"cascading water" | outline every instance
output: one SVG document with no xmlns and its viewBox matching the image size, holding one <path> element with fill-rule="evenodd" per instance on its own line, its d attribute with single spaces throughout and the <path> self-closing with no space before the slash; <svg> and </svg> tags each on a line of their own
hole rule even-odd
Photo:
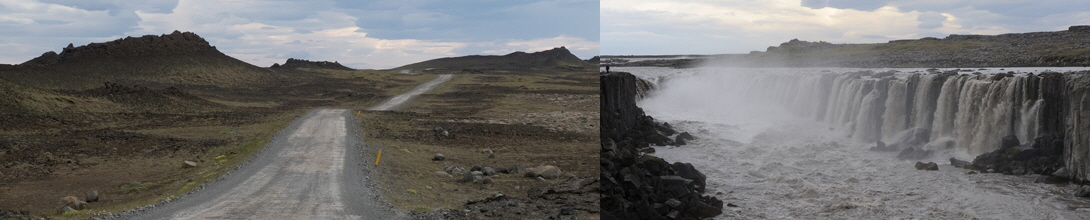
<svg viewBox="0 0 1090 220">
<path fill-rule="evenodd" d="M 948 166 L 948 156 L 970 161 L 976 155 L 997 149 L 1005 136 L 1014 136 L 1023 144 L 1033 143 L 1038 136 L 1062 132 L 1063 126 L 1054 118 L 1064 114 L 1058 108 L 1075 110 L 1090 109 L 1090 105 L 1077 102 L 1057 106 L 1055 100 L 1045 100 L 1058 94 L 1056 86 L 1034 73 L 1006 74 L 930 73 L 921 69 L 892 72 L 883 70 L 839 69 L 831 71 L 804 68 L 726 69 L 615 68 L 653 81 L 657 88 L 638 104 L 650 115 L 681 130 L 692 132 L 697 139 L 684 146 L 660 148 L 655 154 L 666 159 L 691 162 L 708 176 L 708 192 L 736 206 L 717 218 L 788 219 L 948 219 L 952 218 L 1049 219 L 1090 219 L 1090 201 L 1072 197 L 1075 185 L 1033 184 L 1036 175 L 967 174 L 968 170 Z M 942 163 L 939 171 L 918 171 L 913 166 L 914 160 L 897 159 L 892 153 L 867 151 L 878 141 L 933 150 L 937 153 L 924 160 Z M 1067 117 L 1067 124 L 1089 124 L 1087 117 Z M 1069 144 L 1089 138 L 1068 135 Z"/>
</svg>

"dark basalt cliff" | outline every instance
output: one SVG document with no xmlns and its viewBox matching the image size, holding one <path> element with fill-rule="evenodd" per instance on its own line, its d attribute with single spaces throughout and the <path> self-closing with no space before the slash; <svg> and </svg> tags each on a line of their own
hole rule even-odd
<svg viewBox="0 0 1090 220">
<path fill-rule="evenodd" d="M 641 151 L 653 150 L 648 144 L 662 145 L 675 143 L 666 137 L 676 133 L 668 124 L 658 123 L 651 117 L 646 115 L 636 104 L 637 99 L 649 88 L 648 83 L 643 81 L 628 73 L 616 72 L 601 74 L 601 159 L 601 197 L 602 219 L 702 219 L 712 217 L 722 213 L 723 202 L 713 197 L 703 195 L 707 178 L 690 164 L 678 162 L 671 164 L 660 158 L 642 153 Z M 688 134 L 684 133 L 679 135 L 679 140 Z"/>
</svg>

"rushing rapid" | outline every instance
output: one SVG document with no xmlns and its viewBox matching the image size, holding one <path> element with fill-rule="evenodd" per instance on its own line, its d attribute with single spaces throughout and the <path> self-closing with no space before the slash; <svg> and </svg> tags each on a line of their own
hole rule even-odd
<svg viewBox="0 0 1090 220">
<path fill-rule="evenodd" d="M 707 175 L 709 193 L 739 207 L 728 208 L 720 218 L 872 219 L 877 218 L 913 218 L 936 219 L 964 218 L 1007 219 L 1090 219 L 1090 201 L 1072 196 L 1077 186 L 1033 183 L 1038 175 L 979 174 L 950 166 L 948 157 L 971 161 L 976 155 L 997 149 L 1003 136 L 1015 136 L 1023 145 L 1032 142 L 1034 138 L 1061 128 L 1054 122 L 1041 120 L 1048 109 L 1043 104 L 1048 92 L 1036 69 L 1017 69 L 1013 75 L 997 69 L 954 73 L 919 69 L 886 70 L 791 68 L 736 69 L 712 68 L 681 69 L 642 68 L 617 68 L 653 82 L 657 88 L 638 104 L 650 115 L 698 138 L 684 146 L 658 150 L 656 154 L 670 161 L 690 162 Z M 939 171 L 920 171 L 913 167 L 914 160 L 898 160 L 895 153 L 867 151 L 879 142 L 909 144 L 937 152 L 924 160 L 941 163 Z"/>
</svg>

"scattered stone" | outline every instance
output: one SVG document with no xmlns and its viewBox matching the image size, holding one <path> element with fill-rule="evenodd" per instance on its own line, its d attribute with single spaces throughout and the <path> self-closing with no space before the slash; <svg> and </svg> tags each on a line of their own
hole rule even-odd
<svg viewBox="0 0 1090 220">
<path fill-rule="evenodd" d="M 483 179 L 482 182 L 484 184 L 492 184 L 493 182 L 494 181 L 490 178 L 487 178 L 487 177 Z"/>
<path fill-rule="evenodd" d="M 671 198 L 671 199 L 665 202 L 665 204 L 675 208 L 681 205 L 682 204 L 681 201 L 678 200 L 674 198 Z"/>
<path fill-rule="evenodd" d="M 67 197 L 62 197 L 61 201 L 66 206 L 71 207 L 77 210 L 82 210 L 88 208 L 89 208 L 87 203 L 83 200 L 81 200 L 74 196 L 65 196 Z"/>
<path fill-rule="evenodd" d="M 543 165 L 545 166 L 540 166 L 528 169 L 526 176 L 529 177 L 541 177 L 547 179 L 554 179 L 559 178 L 562 172 L 558 167 L 549 165 Z"/>
<path fill-rule="evenodd" d="M 489 154 L 488 158 L 495 158 L 495 155 L 493 154 Z"/>
<path fill-rule="evenodd" d="M 487 148 L 485 149 L 480 150 L 483 152 L 481 153 L 492 154 L 495 152 L 493 150 Z"/>
<path fill-rule="evenodd" d="M 471 171 L 470 173 L 473 175 L 482 175 L 485 174 L 481 171 Z"/>
<path fill-rule="evenodd" d="M 930 170 L 928 171 L 938 170 L 938 167 L 936 163 L 932 162 L 925 163 L 917 161 L 915 165 L 916 169 L 921 170 Z"/>
<path fill-rule="evenodd" d="M 99 194 L 97 190 L 92 190 L 86 194 L 85 201 L 90 203 L 91 202 L 97 202 L 99 199 Z"/>
<path fill-rule="evenodd" d="M 515 165 L 511 167 L 507 169 L 506 168 L 506 173 L 509 174 L 517 174 L 522 172 L 522 169 L 520 165 Z"/>
<path fill-rule="evenodd" d="M 182 162 L 186 165 L 187 168 L 197 167 L 198 164 L 197 163 L 193 161 L 186 160 Z"/>
<path fill-rule="evenodd" d="M 479 171 L 483 168 L 479 165 L 475 165 L 469 170 L 472 171 Z"/>
<path fill-rule="evenodd" d="M 436 153 L 432 160 L 437 161 L 443 161 L 445 160 L 445 156 L 444 155 L 440 153 Z"/>
<path fill-rule="evenodd" d="M 446 172 L 442 171 L 436 171 L 436 174 L 442 176 L 452 177 L 454 176 Z"/>
<path fill-rule="evenodd" d="M 542 181 L 547 181 L 545 179 L 539 176 L 540 177 L 536 177 L 537 180 Z"/>
<path fill-rule="evenodd" d="M 62 208 L 62 212 L 68 212 L 77 211 L 69 206 L 65 206 Z"/>
<path fill-rule="evenodd" d="M 484 167 L 481 172 L 485 175 L 490 176 L 492 176 L 496 174 L 496 172 L 493 168 L 489 167 Z"/>
<path fill-rule="evenodd" d="M 474 175 L 472 173 L 468 172 L 464 172 L 463 175 L 462 182 L 470 182 L 474 180 L 475 180 Z"/>
</svg>

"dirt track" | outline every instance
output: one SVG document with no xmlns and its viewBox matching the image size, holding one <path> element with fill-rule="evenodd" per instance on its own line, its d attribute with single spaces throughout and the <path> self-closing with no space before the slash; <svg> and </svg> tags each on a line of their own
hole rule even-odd
<svg viewBox="0 0 1090 220">
<path fill-rule="evenodd" d="M 288 127 L 281 131 L 265 149 L 253 157 L 250 162 L 222 179 L 199 191 L 182 198 L 136 214 L 132 219 L 405 219 L 406 215 L 395 210 L 378 194 L 363 162 L 362 147 L 355 119 L 347 109 L 316 109 L 297 119 Z M 415 96 L 423 93 L 450 79 L 453 75 L 445 74 L 408 92 L 370 109 L 377 110 L 387 110 L 400 106 Z"/>
</svg>

